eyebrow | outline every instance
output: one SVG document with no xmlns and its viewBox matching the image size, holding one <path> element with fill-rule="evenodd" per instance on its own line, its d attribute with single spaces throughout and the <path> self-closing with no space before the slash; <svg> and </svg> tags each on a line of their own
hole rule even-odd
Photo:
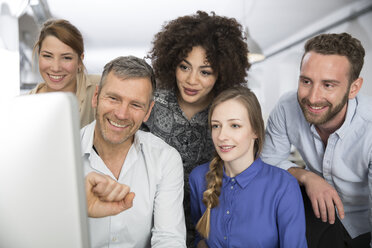
<svg viewBox="0 0 372 248">
<path fill-rule="evenodd" d="M 237 118 L 234 118 L 226 120 L 229 122 L 234 121 L 242 121 L 242 120 Z M 211 122 L 221 122 L 218 120 L 211 120 Z"/>
<path fill-rule="evenodd" d="M 112 96 L 117 98 L 121 100 L 122 100 L 122 97 L 118 94 L 117 93 L 108 91 L 108 92 L 105 93 L 106 98 L 108 96 Z M 131 100 L 130 103 L 135 103 L 144 107 L 148 106 L 147 105 L 147 104 L 141 101 L 135 100 Z"/>
<path fill-rule="evenodd" d="M 241 119 L 235 118 L 231 118 L 233 119 L 229 119 L 226 121 L 243 121 Z"/>
<path fill-rule="evenodd" d="M 132 101 L 131 102 L 139 105 L 145 108 L 147 107 L 147 104 L 136 100 Z"/>
<path fill-rule="evenodd" d="M 326 79 L 321 81 L 324 83 L 330 83 L 339 84 L 342 83 L 336 80 L 332 80 L 328 79 L 329 80 Z"/>
<path fill-rule="evenodd" d="M 307 77 L 305 77 L 307 76 L 300 75 L 299 78 L 306 79 L 311 79 Z"/>
<path fill-rule="evenodd" d="M 121 99 L 122 97 L 116 93 L 114 92 L 107 91 L 106 93 L 105 91 L 105 96 L 111 96 Z"/>
<path fill-rule="evenodd" d="M 337 80 L 328 79 L 324 79 L 320 81 L 323 83 L 331 83 L 340 84 L 341 82 Z M 311 78 L 301 75 L 300 74 L 300 79 L 304 80 L 304 79 L 306 80 L 313 81 Z"/>
<path fill-rule="evenodd" d="M 52 56 L 53 53 L 46 50 L 41 50 L 40 53 L 44 53 L 51 54 Z M 60 55 L 64 56 L 68 55 L 73 56 L 74 54 L 69 52 L 67 53 L 63 53 Z"/>
<path fill-rule="evenodd" d="M 201 66 L 198 68 L 212 68 L 211 65 L 203 65 L 205 66 Z M 192 66 L 190 62 L 185 59 L 183 59 L 184 62 L 191 66 Z"/>
</svg>

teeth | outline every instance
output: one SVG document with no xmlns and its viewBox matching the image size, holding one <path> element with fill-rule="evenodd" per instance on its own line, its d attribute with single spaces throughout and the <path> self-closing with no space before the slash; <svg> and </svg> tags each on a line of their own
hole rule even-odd
<svg viewBox="0 0 372 248">
<path fill-rule="evenodd" d="M 48 75 L 53 79 L 58 80 L 63 78 L 63 76 L 62 76 Z"/>
<path fill-rule="evenodd" d="M 229 149 L 233 148 L 233 146 L 221 146 L 222 149 Z"/>
<path fill-rule="evenodd" d="M 322 107 L 309 106 L 313 109 L 318 110 L 324 108 Z"/>
<path fill-rule="evenodd" d="M 111 124 L 116 127 L 123 128 L 127 126 L 128 125 L 121 125 L 111 120 L 109 121 L 110 123 Z"/>
</svg>

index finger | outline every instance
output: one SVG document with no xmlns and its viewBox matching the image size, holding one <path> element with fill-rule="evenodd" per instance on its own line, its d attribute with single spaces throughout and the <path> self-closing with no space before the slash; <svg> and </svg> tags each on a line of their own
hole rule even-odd
<svg viewBox="0 0 372 248">
<path fill-rule="evenodd" d="M 99 183 L 107 180 L 104 175 L 94 172 L 90 172 L 86 177 L 86 179 L 91 186 L 92 184 L 92 188 L 93 187 Z"/>
</svg>

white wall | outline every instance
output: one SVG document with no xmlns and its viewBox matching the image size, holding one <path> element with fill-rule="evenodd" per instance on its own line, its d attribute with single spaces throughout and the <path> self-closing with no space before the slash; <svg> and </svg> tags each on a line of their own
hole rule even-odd
<svg viewBox="0 0 372 248">
<path fill-rule="evenodd" d="M 1 77 L 0 84 L 1 91 L 0 92 L 0 105 L 6 102 L 13 97 L 19 95 L 20 91 L 19 74 L 19 50 L 18 27 L 18 19 L 15 15 L 14 12 L 8 4 L 7 2 L 0 1 L 0 73 Z"/>
<path fill-rule="evenodd" d="M 257 95 L 261 104 L 264 117 L 267 117 L 282 94 L 288 91 L 297 89 L 297 84 L 299 72 L 300 61 L 303 54 L 303 47 L 305 42 L 303 42 L 273 56 L 258 64 L 254 64 L 249 72 L 248 84 Z M 361 75 L 364 79 L 364 83 L 361 91 L 363 94 L 372 95 L 372 29 L 370 28 L 372 23 L 372 12 L 370 11 L 353 20 L 330 29 L 324 31 L 324 33 L 337 33 L 346 32 L 359 39 L 362 43 L 366 51 L 366 54 L 364 64 Z"/>
</svg>

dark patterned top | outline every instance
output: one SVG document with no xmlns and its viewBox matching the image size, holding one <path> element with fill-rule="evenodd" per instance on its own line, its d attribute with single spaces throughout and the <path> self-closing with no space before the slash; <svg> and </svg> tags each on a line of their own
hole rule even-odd
<svg viewBox="0 0 372 248">
<path fill-rule="evenodd" d="M 143 130 L 147 130 L 160 137 L 170 145 L 177 149 L 182 158 L 184 167 L 185 192 L 184 199 L 184 204 L 187 229 L 188 229 L 188 246 L 193 230 L 190 213 L 190 193 L 188 181 L 189 175 L 193 169 L 197 166 L 210 161 L 214 153 L 214 148 L 208 126 L 208 113 L 209 107 L 202 111 L 196 114 L 189 121 L 178 104 L 177 97 L 174 91 L 162 90 L 157 90 L 155 93 L 155 104 L 148 120 L 142 127 Z"/>
</svg>

